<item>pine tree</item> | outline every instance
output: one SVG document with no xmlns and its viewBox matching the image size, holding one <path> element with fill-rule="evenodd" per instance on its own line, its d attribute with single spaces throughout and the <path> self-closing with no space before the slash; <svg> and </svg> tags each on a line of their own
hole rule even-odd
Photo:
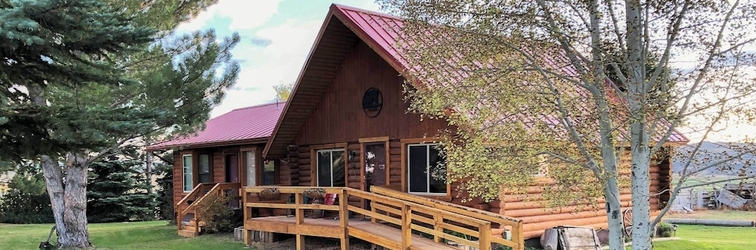
<svg viewBox="0 0 756 250">
<path fill-rule="evenodd" d="M 155 219 L 156 195 L 147 193 L 146 186 L 150 184 L 147 182 L 141 169 L 142 163 L 138 157 L 133 157 L 134 151 L 132 146 L 130 154 L 110 154 L 91 164 L 87 187 L 87 218 L 90 223 L 103 222 L 117 222 L 150 220 Z"/>
<path fill-rule="evenodd" d="M 86 189 L 87 173 L 91 163 L 116 150 L 125 143 L 165 137 L 169 133 L 184 134 L 193 132 L 207 120 L 212 106 L 218 104 L 237 77 L 239 66 L 231 57 L 230 51 L 239 40 L 238 35 L 222 39 L 217 38 L 214 31 L 197 31 L 190 34 L 177 34 L 173 31 L 180 22 L 188 20 L 217 0 L 184 1 L 180 0 L 152 1 L 127 0 L 123 1 L 77 0 L 22 0 L 16 1 L 0 0 L 0 93 L 0 161 L 19 161 L 23 159 L 40 159 L 59 237 L 58 242 L 60 248 L 90 248 L 86 219 Z"/>
</svg>

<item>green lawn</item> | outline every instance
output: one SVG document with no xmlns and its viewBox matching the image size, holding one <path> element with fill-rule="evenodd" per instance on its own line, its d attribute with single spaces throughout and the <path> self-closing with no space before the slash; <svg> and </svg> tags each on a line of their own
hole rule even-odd
<svg viewBox="0 0 756 250">
<path fill-rule="evenodd" d="M 699 226 L 697 225 L 678 225 L 677 234 L 680 240 L 654 242 L 655 250 L 690 250 L 698 249 L 737 250 L 747 250 L 756 249 L 756 228 L 738 227 Z"/>
<path fill-rule="evenodd" d="M 185 238 L 178 236 L 175 226 L 169 226 L 166 221 L 155 221 L 151 222 L 115 223 L 89 224 L 89 230 L 92 242 L 96 249 L 179 249 L 183 250 L 198 249 L 246 249 L 242 243 L 233 241 L 232 235 L 204 235 L 193 238 Z M 6 250 L 15 249 L 38 249 L 39 242 L 46 239 L 52 225 L 45 224 L 25 225 L 14 225 L 0 224 L 0 249 Z"/>
<path fill-rule="evenodd" d="M 741 220 L 756 221 L 756 211 L 748 211 L 726 210 L 698 210 L 691 213 L 669 213 L 663 218 L 668 219 L 668 218 L 689 219 L 708 219 L 731 220 Z"/>
</svg>

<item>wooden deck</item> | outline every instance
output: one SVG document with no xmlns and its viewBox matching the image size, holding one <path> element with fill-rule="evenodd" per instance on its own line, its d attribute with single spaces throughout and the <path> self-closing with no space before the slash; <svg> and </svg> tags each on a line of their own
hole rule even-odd
<svg viewBox="0 0 756 250">
<path fill-rule="evenodd" d="M 372 242 L 378 245 L 391 249 L 401 249 L 402 235 L 401 230 L 385 225 L 371 223 L 371 220 L 357 219 L 350 219 L 348 223 L 347 232 L 340 228 L 340 220 L 318 218 L 320 219 L 307 219 L 304 224 L 297 225 L 295 217 L 279 216 L 249 218 L 245 223 L 245 228 L 254 228 L 257 230 L 271 232 L 333 238 L 340 238 L 346 233 L 353 237 Z M 451 250 L 456 248 L 441 243 L 437 243 L 430 239 L 417 235 L 413 235 L 409 249 L 447 249 Z"/>
<path fill-rule="evenodd" d="M 373 193 L 350 188 L 334 187 L 296 187 L 268 186 L 266 187 L 248 187 L 243 190 L 244 214 L 245 244 L 250 245 L 253 231 L 259 231 L 290 234 L 296 235 L 297 249 L 304 249 L 304 236 L 327 237 L 341 239 L 341 249 L 349 249 L 349 238 L 354 237 L 391 249 L 456 249 L 443 243 L 451 241 L 483 250 L 490 250 L 493 243 L 509 246 L 516 250 L 520 250 L 524 248 L 521 220 L 470 208 L 374 187 Z M 304 197 L 321 199 L 325 194 L 338 195 L 338 201 L 336 205 L 314 204 L 306 204 Z M 338 219 L 305 218 L 305 214 L 314 210 L 338 212 Z M 254 210 L 288 210 L 292 216 L 253 217 Z M 509 231 L 512 239 L 505 239 L 500 235 L 492 235 L 492 227 Z M 369 201 L 371 205 L 369 210 L 348 202 L 349 201 Z M 355 218 L 371 218 L 367 220 L 357 219 L 348 219 L 349 215 Z M 283 198 L 293 196 L 293 200 Z M 290 200 L 283 204 L 281 200 Z"/>
</svg>

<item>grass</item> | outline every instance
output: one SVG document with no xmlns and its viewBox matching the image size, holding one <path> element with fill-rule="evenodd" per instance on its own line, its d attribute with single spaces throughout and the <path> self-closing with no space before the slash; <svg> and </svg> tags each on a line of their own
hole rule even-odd
<svg viewBox="0 0 756 250">
<path fill-rule="evenodd" d="M 756 221 L 756 211 L 748 211 L 726 210 L 698 210 L 691 213 L 670 213 L 664 216 L 665 219 L 671 218 L 682 219 L 708 219 L 731 220 L 741 220 Z"/>
<path fill-rule="evenodd" d="M 662 241 L 654 242 L 654 250 L 680 250 L 697 249 L 736 250 L 748 250 L 753 249 L 756 244 L 756 228 L 740 227 L 699 226 L 697 225 L 678 225 L 676 235 L 681 240 Z"/>
<path fill-rule="evenodd" d="M 114 223 L 89 224 L 90 238 L 96 249 L 179 249 L 183 250 L 202 249 L 246 249 L 242 243 L 233 241 L 232 236 L 228 234 L 220 235 L 204 235 L 193 238 L 185 238 L 178 236 L 175 226 L 169 226 L 166 221 L 154 221 L 150 222 Z M 0 249 L 8 250 L 13 249 L 38 249 L 39 243 L 47 239 L 51 224 L 16 225 L 0 224 Z"/>
</svg>

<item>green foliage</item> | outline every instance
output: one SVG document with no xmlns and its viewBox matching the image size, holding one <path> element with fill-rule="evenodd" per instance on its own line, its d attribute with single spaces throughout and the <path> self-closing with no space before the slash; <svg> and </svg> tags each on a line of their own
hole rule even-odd
<svg viewBox="0 0 756 250">
<path fill-rule="evenodd" d="M 290 83 L 281 83 L 277 85 L 273 86 L 273 87 L 276 92 L 276 99 L 280 101 L 287 101 L 291 93 L 294 83 L 292 82 Z"/>
<path fill-rule="evenodd" d="M 185 21 L 216 1 L 99 1 L 93 0 L 49 1 L 16 1 L 0 4 L 0 50 L 6 59 L 0 66 L 0 124 L 0 142 L 4 147 L 0 159 L 17 160 L 43 154 L 55 155 L 66 152 L 99 151 L 135 137 L 150 136 L 163 137 L 169 131 L 179 134 L 191 133 L 207 120 L 211 107 L 221 101 L 226 89 L 236 81 L 239 65 L 231 59 L 230 51 L 239 40 L 238 34 L 228 38 L 218 38 L 213 30 L 194 32 L 190 34 L 177 34 L 172 31 L 180 22 Z"/>
<path fill-rule="evenodd" d="M 27 163 L 26 164 L 18 165 L 14 170 L 16 174 L 9 184 L 10 191 L 5 195 L 0 197 L 0 223 L 24 224 L 33 223 L 50 223 L 54 221 L 49 198 L 46 192 L 43 179 L 42 174 L 38 172 L 36 165 Z"/>
<path fill-rule="evenodd" d="M 155 216 L 154 212 L 157 205 L 155 199 L 157 195 L 147 193 L 147 185 L 149 185 L 141 168 L 143 162 L 138 158 L 128 154 L 111 154 L 91 164 L 87 187 L 87 218 L 89 222 L 122 222 L 136 220 L 153 220 Z"/>
<path fill-rule="evenodd" d="M 233 200 L 233 198 L 229 196 L 208 195 L 196 209 L 197 214 L 201 220 L 205 222 L 205 229 L 209 232 L 232 232 L 234 228 L 241 226 L 243 220 L 240 216 L 240 214 L 235 212 L 235 210 L 230 209 L 230 205 Z"/>
<path fill-rule="evenodd" d="M 156 162 L 154 174 L 162 177 L 157 180 L 159 187 L 157 191 L 157 215 L 158 219 L 171 221 L 175 223 L 176 215 L 174 214 L 173 185 L 173 167 L 172 163 Z M 164 157 L 160 157 L 163 159 L 172 159 L 169 154 Z"/>
<path fill-rule="evenodd" d="M 662 237 L 671 237 L 673 234 L 674 229 L 672 224 L 671 224 L 667 222 L 662 222 L 658 224 L 657 229 L 657 233 L 656 231 L 657 236 Z"/>
</svg>

